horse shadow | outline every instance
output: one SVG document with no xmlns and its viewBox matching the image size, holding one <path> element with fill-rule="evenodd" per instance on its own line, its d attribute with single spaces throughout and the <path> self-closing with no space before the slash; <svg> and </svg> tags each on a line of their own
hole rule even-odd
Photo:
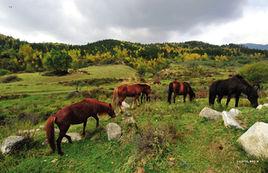
<svg viewBox="0 0 268 173">
<path fill-rule="evenodd" d="M 92 131 L 86 131 L 84 138 L 85 139 L 90 139 L 99 138 L 102 133 L 105 132 L 105 128 L 103 127 L 99 127 L 97 128 Z"/>
</svg>

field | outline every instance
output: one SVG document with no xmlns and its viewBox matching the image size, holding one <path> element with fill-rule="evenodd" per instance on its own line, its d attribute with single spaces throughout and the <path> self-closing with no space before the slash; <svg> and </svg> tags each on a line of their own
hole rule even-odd
<svg viewBox="0 0 268 173">
<path fill-rule="evenodd" d="M 0 143 L 7 136 L 18 133 L 19 130 L 41 128 L 41 132 L 38 132 L 28 146 L 18 153 L 6 156 L 0 155 L 0 172 L 125 172 L 135 172 L 143 169 L 147 172 L 207 172 L 211 173 L 218 172 L 264 172 L 268 170 L 267 160 L 258 159 L 246 154 L 236 141 L 245 131 L 224 127 L 222 120 L 211 121 L 198 117 L 199 112 L 208 104 L 206 95 L 197 99 L 193 102 L 182 103 L 182 96 L 178 97 L 176 104 L 169 105 L 166 100 L 166 86 L 173 78 L 175 74 L 181 74 L 178 79 L 190 81 L 197 95 L 207 91 L 209 84 L 216 79 L 223 79 L 236 72 L 233 67 L 222 69 L 211 69 L 205 66 L 201 66 L 190 72 L 178 65 L 173 65 L 166 71 L 162 72 L 163 78 L 160 85 L 152 84 L 153 79 L 149 75 L 144 78 L 153 88 L 154 96 L 151 102 L 147 102 L 127 111 L 127 113 L 119 114 L 114 120 L 106 116 L 101 117 L 100 124 L 102 128 L 95 130 L 95 120 L 91 118 L 88 122 L 87 131 L 89 135 L 81 141 L 70 144 L 63 144 L 64 156 L 49 153 L 49 146 L 43 145 L 45 135 L 42 129 L 47 117 L 62 107 L 80 100 L 85 96 L 95 97 L 103 101 L 111 102 L 113 88 L 121 83 L 128 83 L 137 82 L 139 78 L 135 70 L 127 66 L 121 65 L 109 65 L 105 66 L 92 66 L 78 70 L 66 76 L 57 77 L 53 76 L 44 76 L 40 73 L 26 73 L 16 74 L 21 80 L 9 83 L 0 83 L 0 94 L 4 99 L 0 99 Z M 246 98 L 242 98 L 238 109 L 243 112 L 239 119 L 244 127 L 248 128 L 258 121 L 268 122 L 268 109 L 257 110 L 252 108 Z M 120 141 L 108 141 L 104 127 L 110 122 L 116 122 L 123 128 L 123 134 Z M 129 116 L 133 116 L 137 124 L 137 127 L 129 125 L 124 120 Z M 71 126 L 69 132 L 82 132 L 82 124 Z M 234 104 L 233 99 L 228 108 L 217 104 L 215 108 L 220 111 L 232 108 Z M 260 103 L 268 103 L 268 98 L 263 92 Z M 267 92 L 267 83 L 263 90 Z M 82 94 L 75 94 L 77 89 Z M 126 100 L 129 104 L 131 99 Z"/>
</svg>

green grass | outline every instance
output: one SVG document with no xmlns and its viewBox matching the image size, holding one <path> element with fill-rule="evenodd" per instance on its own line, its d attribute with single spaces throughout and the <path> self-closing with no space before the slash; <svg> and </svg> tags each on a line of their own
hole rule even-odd
<svg viewBox="0 0 268 173">
<path fill-rule="evenodd" d="M 100 124 L 103 128 L 110 122 L 117 122 L 123 128 L 123 135 L 120 141 L 108 141 L 105 130 L 101 128 L 95 131 L 95 120 L 90 117 L 87 127 L 87 131 L 96 134 L 73 144 L 65 143 L 61 146 L 65 154 L 62 158 L 56 154 L 50 154 L 48 146 L 42 144 L 46 138 L 43 130 L 34 137 L 34 141 L 20 152 L 12 155 L 4 156 L 0 154 L 0 172 L 99 172 L 135 172 L 138 166 L 144 168 L 146 172 L 239 172 L 260 172 L 268 168 L 267 160 L 258 159 L 246 154 L 236 141 L 246 131 L 229 128 L 225 128 L 222 120 L 214 121 L 207 120 L 197 116 L 204 106 L 208 106 L 207 98 L 198 99 L 191 103 L 182 103 L 182 96 L 178 97 L 176 104 L 169 105 L 166 101 L 166 86 L 170 80 L 164 80 L 161 85 L 152 85 L 155 92 L 160 95 L 161 100 L 153 101 L 141 105 L 128 111 L 136 119 L 138 129 L 124 123 L 125 116 L 120 114 L 114 119 L 110 119 L 106 116 L 101 117 Z M 37 128 L 44 123 L 44 118 L 66 105 L 79 101 L 82 97 L 67 98 L 68 92 L 73 91 L 74 87 L 63 86 L 57 83 L 61 81 L 68 81 L 92 78 L 135 78 L 135 71 L 129 67 L 117 65 L 97 66 L 82 69 L 90 71 L 90 75 L 80 74 L 73 74 L 62 77 L 44 77 L 37 73 L 31 73 L 18 74 L 22 81 L 6 84 L 0 84 L 0 92 L 4 94 L 16 93 L 25 93 L 30 95 L 25 98 L 1 100 L 0 107 L 1 115 L 12 121 L 12 124 L 5 125 L 0 128 L 0 141 L 11 134 L 15 134 L 20 129 L 28 129 Z M 242 97 L 239 109 L 243 112 L 239 118 L 247 129 L 257 121 L 268 122 L 268 109 L 257 110 L 250 107 L 248 101 Z M 28 122 L 20 122 L 17 118 L 20 113 L 27 113 L 31 115 L 40 117 L 40 123 L 34 125 Z M 70 126 L 69 132 L 82 132 L 82 124 Z M 204 79 L 194 78 L 193 85 L 196 90 L 203 87 L 199 82 Z M 114 83 L 100 86 L 107 90 L 120 84 Z M 226 108 L 216 104 L 215 109 L 221 111 Z M 101 100 L 111 102 L 110 98 L 100 96 Z M 266 103 L 268 98 L 262 97 L 259 102 Z M 98 88 L 95 86 L 87 86 L 83 90 Z M 228 72 L 220 69 L 224 76 L 228 76 Z M 229 109 L 235 104 L 233 99 L 227 109 Z M 145 135 L 149 136 L 148 140 L 143 140 Z M 142 145 L 142 143 L 151 144 L 151 146 Z M 250 160 L 257 161 L 249 164 Z M 7 92 L 6 87 L 11 87 Z"/>
</svg>

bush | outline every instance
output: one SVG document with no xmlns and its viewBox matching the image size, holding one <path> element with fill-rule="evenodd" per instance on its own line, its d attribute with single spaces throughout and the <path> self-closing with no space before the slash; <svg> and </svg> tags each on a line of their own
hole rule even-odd
<svg viewBox="0 0 268 173">
<path fill-rule="evenodd" d="M 53 70 L 54 73 L 58 75 L 63 75 L 68 73 L 68 68 L 71 67 L 72 59 L 65 51 L 58 51 L 53 49 L 51 52 L 46 55 L 45 61 L 45 65 L 48 70 Z"/>
<path fill-rule="evenodd" d="M 0 69 L 0 76 L 2 76 L 10 73 L 8 70 L 4 69 Z"/>
<path fill-rule="evenodd" d="M 248 64 L 242 67 L 239 71 L 240 75 L 241 75 L 247 79 L 248 80 L 256 84 L 259 83 L 263 83 L 268 82 L 268 61 L 264 61 L 260 62 L 251 64 Z"/>
</svg>

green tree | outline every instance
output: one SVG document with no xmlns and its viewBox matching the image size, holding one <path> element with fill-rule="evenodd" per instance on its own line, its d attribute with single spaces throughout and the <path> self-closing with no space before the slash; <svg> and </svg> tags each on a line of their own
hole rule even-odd
<svg viewBox="0 0 268 173">
<path fill-rule="evenodd" d="M 45 56 L 44 64 L 48 70 L 52 70 L 55 74 L 67 74 L 68 72 L 68 68 L 71 67 L 72 59 L 67 53 L 66 51 L 60 51 L 53 49 L 52 48 L 51 52 L 47 53 Z"/>
<path fill-rule="evenodd" d="M 268 82 L 268 61 L 261 61 L 261 62 L 250 64 L 248 64 L 242 67 L 239 72 L 240 74 L 250 81 L 256 84 L 259 83 L 261 83 Z"/>
</svg>

